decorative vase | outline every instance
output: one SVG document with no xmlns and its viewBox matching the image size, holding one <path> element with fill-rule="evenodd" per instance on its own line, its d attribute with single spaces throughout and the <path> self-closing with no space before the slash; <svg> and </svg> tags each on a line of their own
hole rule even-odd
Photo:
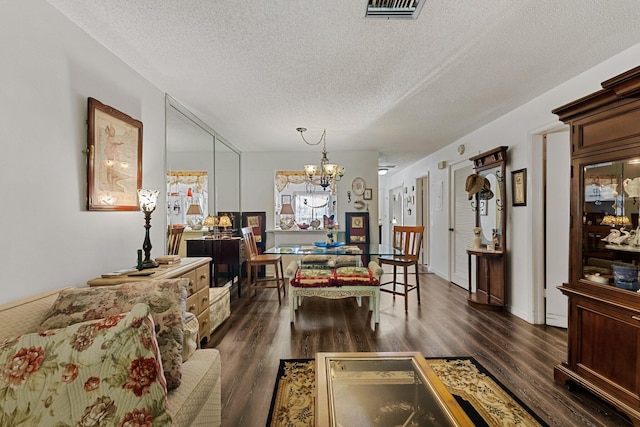
<svg viewBox="0 0 640 427">
<path fill-rule="evenodd" d="M 475 249 L 480 249 L 481 247 L 481 230 L 483 230 L 479 227 L 475 227 L 473 230 L 474 234 L 473 247 Z"/>
<path fill-rule="evenodd" d="M 326 244 L 329 246 L 333 245 L 335 242 L 334 238 L 333 227 L 331 226 L 328 226 L 326 227 L 327 231 L 326 237 L 327 235 Z"/>
</svg>

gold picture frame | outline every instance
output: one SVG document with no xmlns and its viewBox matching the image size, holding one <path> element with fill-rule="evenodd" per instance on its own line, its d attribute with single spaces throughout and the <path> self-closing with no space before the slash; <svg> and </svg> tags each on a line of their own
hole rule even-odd
<svg viewBox="0 0 640 427">
<path fill-rule="evenodd" d="M 139 210 L 136 190 L 142 187 L 142 134 L 143 126 L 141 122 L 93 98 L 88 98 L 87 185 L 87 209 L 91 211 L 116 211 L 120 210 L 129 211 Z"/>
</svg>

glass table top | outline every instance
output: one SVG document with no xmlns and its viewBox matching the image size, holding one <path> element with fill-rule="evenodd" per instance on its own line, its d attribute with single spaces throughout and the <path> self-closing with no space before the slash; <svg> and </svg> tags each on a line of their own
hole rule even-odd
<svg viewBox="0 0 640 427">
<path fill-rule="evenodd" d="M 316 425 L 339 426 L 357 425 L 414 426 L 450 426 L 473 425 L 460 407 L 419 353 L 318 353 L 316 359 L 318 400 Z"/>
<path fill-rule="evenodd" d="M 403 252 L 390 246 L 381 244 L 361 245 L 351 245 L 339 244 L 335 246 L 328 247 L 318 241 L 318 244 L 281 244 L 266 250 L 265 253 L 270 254 L 295 255 L 324 254 L 331 254 L 376 255 L 401 256 Z"/>
</svg>

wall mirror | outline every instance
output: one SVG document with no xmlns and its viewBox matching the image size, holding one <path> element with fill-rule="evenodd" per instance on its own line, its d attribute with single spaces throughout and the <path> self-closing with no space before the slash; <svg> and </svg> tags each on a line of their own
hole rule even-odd
<svg viewBox="0 0 640 427">
<path fill-rule="evenodd" d="M 304 229 L 324 229 L 324 217 L 332 217 L 337 221 L 337 197 L 331 189 L 323 190 L 320 186 L 308 182 L 303 171 L 276 171 L 275 176 L 274 204 L 275 208 L 275 229 L 287 230 Z"/>
<path fill-rule="evenodd" d="M 240 211 L 240 152 L 232 145 L 173 98 L 167 95 L 165 104 L 166 114 L 165 169 L 167 176 L 167 225 L 185 224 L 188 229 L 197 230 L 201 228 L 203 219 L 208 215 L 215 215 L 220 211 Z"/>
<path fill-rule="evenodd" d="M 503 235 L 502 214 L 504 202 L 502 198 L 504 182 L 501 168 L 497 167 L 488 170 L 480 171 L 479 175 L 487 179 L 491 192 L 479 198 L 478 203 L 477 212 L 481 229 L 481 244 L 486 245 L 494 242 L 494 237 L 498 239 Z"/>
<path fill-rule="evenodd" d="M 474 164 L 475 176 L 479 176 L 478 180 L 473 182 L 476 190 L 473 194 L 472 208 L 475 212 L 476 226 L 480 228 L 481 246 L 485 248 L 492 245 L 498 250 L 504 250 L 506 242 L 505 233 L 506 222 L 505 201 L 506 194 L 505 177 L 506 153 L 508 147 L 499 147 L 493 150 L 481 154 L 470 159 Z"/>
</svg>

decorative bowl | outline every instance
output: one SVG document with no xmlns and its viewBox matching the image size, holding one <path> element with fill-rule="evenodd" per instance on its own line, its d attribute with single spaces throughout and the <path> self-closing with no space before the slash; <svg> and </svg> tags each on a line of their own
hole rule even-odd
<svg viewBox="0 0 640 427">
<path fill-rule="evenodd" d="M 299 229 L 300 229 L 304 230 L 309 228 L 310 225 L 305 223 L 301 223 L 303 224 L 298 224 Z"/>
<path fill-rule="evenodd" d="M 325 242 L 314 242 L 315 247 L 332 248 L 344 246 L 345 243 L 343 242 L 339 242 L 329 243 L 329 244 Z"/>
</svg>

